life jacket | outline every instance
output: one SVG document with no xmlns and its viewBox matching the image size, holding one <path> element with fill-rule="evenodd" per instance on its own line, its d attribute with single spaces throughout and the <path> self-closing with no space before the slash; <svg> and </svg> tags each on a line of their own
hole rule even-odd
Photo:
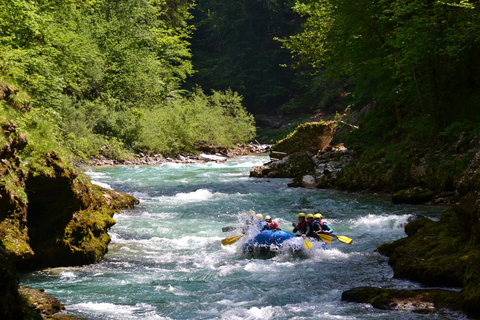
<svg viewBox="0 0 480 320">
<path fill-rule="evenodd" d="M 305 231 L 306 229 L 306 224 L 309 222 L 306 220 L 303 222 L 299 222 L 296 227 L 297 228 L 302 231 Z"/>
<path fill-rule="evenodd" d="M 264 229 L 267 230 L 271 230 L 275 229 L 274 224 L 272 223 L 265 223 Z"/>
<path fill-rule="evenodd" d="M 323 229 L 323 222 L 315 220 L 311 223 L 311 225 L 314 231 L 319 231 Z M 318 230 L 316 230 L 315 225 L 317 224 L 321 225 L 320 226 Z"/>
</svg>

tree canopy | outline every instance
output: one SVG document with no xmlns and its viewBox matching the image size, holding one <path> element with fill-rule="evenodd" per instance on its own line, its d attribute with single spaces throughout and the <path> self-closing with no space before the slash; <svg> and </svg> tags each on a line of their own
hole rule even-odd
<svg viewBox="0 0 480 320">
<path fill-rule="evenodd" d="M 221 90 L 231 89 L 240 93 L 245 97 L 245 104 L 249 111 L 256 113 L 264 113 L 277 109 L 295 95 L 293 90 L 295 73 L 292 69 L 281 67 L 292 62 L 289 51 L 281 48 L 281 44 L 273 39 L 277 37 L 285 37 L 293 34 L 299 30 L 300 24 L 300 17 L 291 10 L 294 3 L 292 0 L 253 0 L 239 1 L 199 0 L 197 5 L 192 12 L 193 18 L 191 23 L 196 27 L 192 37 L 193 64 L 197 71 L 190 80 L 190 84 Z"/>
<path fill-rule="evenodd" d="M 219 141 L 227 145 L 246 141 L 252 137 L 253 123 L 249 114 L 238 112 L 238 127 L 248 124 L 247 133 L 231 134 L 226 138 L 209 140 L 212 134 L 196 135 L 196 139 L 184 139 L 173 144 L 165 143 L 164 138 L 179 135 L 172 126 L 158 129 L 159 124 L 169 119 L 159 119 L 160 115 L 170 117 L 169 109 L 189 97 L 183 108 L 195 108 L 196 93 L 186 93 L 180 86 L 193 72 L 189 44 L 192 27 L 188 23 L 192 4 L 184 0 L 93 0 L 80 2 L 69 0 L 0 0 L 0 77 L 19 86 L 32 95 L 34 108 L 47 110 L 44 117 L 53 118 L 58 125 L 58 138 L 80 156 L 98 156 L 101 150 L 128 150 L 170 153 L 193 148 L 193 143 L 201 141 L 215 143 Z M 222 108 L 241 108 L 241 98 L 230 99 L 233 92 L 217 92 L 213 96 L 225 95 L 224 103 L 214 106 Z M 230 121 L 228 112 L 210 112 L 223 119 L 225 123 Z M 203 92 L 195 91 L 203 99 L 207 99 Z M 183 112 L 184 118 L 196 112 Z M 152 123 L 152 116 L 157 119 L 159 123 Z M 199 130 L 192 125 L 191 131 Z M 148 137 L 148 148 L 144 142 Z M 194 119 L 184 119 L 192 123 Z M 212 126 L 211 131 L 218 130 Z"/>
<path fill-rule="evenodd" d="M 480 20 L 478 3 L 466 0 L 401 0 L 361 1 L 337 0 L 298 0 L 294 9 L 306 19 L 302 32 L 282 41 L 300 60 L 300 64 L 308 65 L 311 75 L 321 74 L 326 81 L 340 79 L 345 84 L 354 85 L 352 92 L 357 102 L 362 99 L 376 102 L 395 116 L 397 124 L 402 124 L 404 120 L 422 114 L 432 118 L 438 125 L 447 126 L 460 117 L 477 116 L 476 107 L 479 101 L 478 89 L 480 85 L 478 74 L 480 70 Z"/>
</svg>

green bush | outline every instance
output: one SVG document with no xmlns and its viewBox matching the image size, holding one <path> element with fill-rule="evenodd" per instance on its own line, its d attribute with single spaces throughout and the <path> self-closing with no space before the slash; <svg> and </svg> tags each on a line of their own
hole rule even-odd
<svg viewBox="0 0 480 320">
<path fill-rule="evenodd" d="M 184 97 L 170 101 L 165 105 L 145 112 L 142 118 L 142 126 L 138 139 L 134 145 L 135 150 L 150 153 L 173 153 L 184 150 L 193 151 L 197 143 L 203 142 L 210 145 L 232 147 L 237 143 L 244 143 L 256 136 L 253 116 L 247 112 L 241 103 L 242 99 L 238 94 L 228 90 L 224 92 L 214 91 L 208 96 L 198 87 L 194 92 Z"/>
</svg>

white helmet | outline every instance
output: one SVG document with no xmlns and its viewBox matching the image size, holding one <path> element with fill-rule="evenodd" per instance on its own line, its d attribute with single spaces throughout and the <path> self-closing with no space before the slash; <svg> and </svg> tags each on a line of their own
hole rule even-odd
<svg viewBox="0 0 480 320">
<path fill-rule="evenodd" d="M 271 218 L 268 214 L 265 218 L 265 220 L 271 220 Z"/>
</svg>

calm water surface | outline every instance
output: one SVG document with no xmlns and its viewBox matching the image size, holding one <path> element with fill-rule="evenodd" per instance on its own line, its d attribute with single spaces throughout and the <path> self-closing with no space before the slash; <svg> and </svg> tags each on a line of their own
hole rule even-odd
<svg viewBox="0 0 480 320">
<path fill-rule="evenodd" d="M 405 236 L 402 226 L 410 214 L 421 214 L 437 220 L 443 208 L 437 207 L 393 205 L 387 198 L 329 191 L 287 187 L 288 179 L 261 179 L 248 177 L 249 169 L 269 160 L 264 156 L 244 156 L 220 163 L 94 168 L 87 172 L 95 183 L 135 195 L 141 202 L 135 209 L 114 217 L 117 223 L 110 231 L 112 241 L 104 261 L 98 264 L 80 267 L 54 268 L 22 275 L 21 284 L 45 289 L 47 293 L 60 299 L 70 314 L 91 319 L 341 319 L 453 319 L 453 316 L 424 315 L 402 312 L 376 310 L 369 305 L 341 302 L 341 292 L 352 287 L 368 285 L 386 288 L 420 288 L 418 284 L 392 278 L 393 273 L 385 257 L 373 252 L 379 245 Z M 246 237 L 231 246 L 221 246 L 221 239 L 239 234 L 235 231 L 222 233 L 222 226 L 239 226 L 249 210 L 272 216 L 282 229 L 291 232 L 291 223 L 299 212 L 313 213 L 320 211 L 338 235 L 344 235 L 354 239 L 354 244 L 350 246 L 335 240 L 329 246 L 329 251 L 312 249 L 302 256 L 295 256 L 285 251 L 272 258 L 245 256 L 240 249 Z"/>
</svg>

